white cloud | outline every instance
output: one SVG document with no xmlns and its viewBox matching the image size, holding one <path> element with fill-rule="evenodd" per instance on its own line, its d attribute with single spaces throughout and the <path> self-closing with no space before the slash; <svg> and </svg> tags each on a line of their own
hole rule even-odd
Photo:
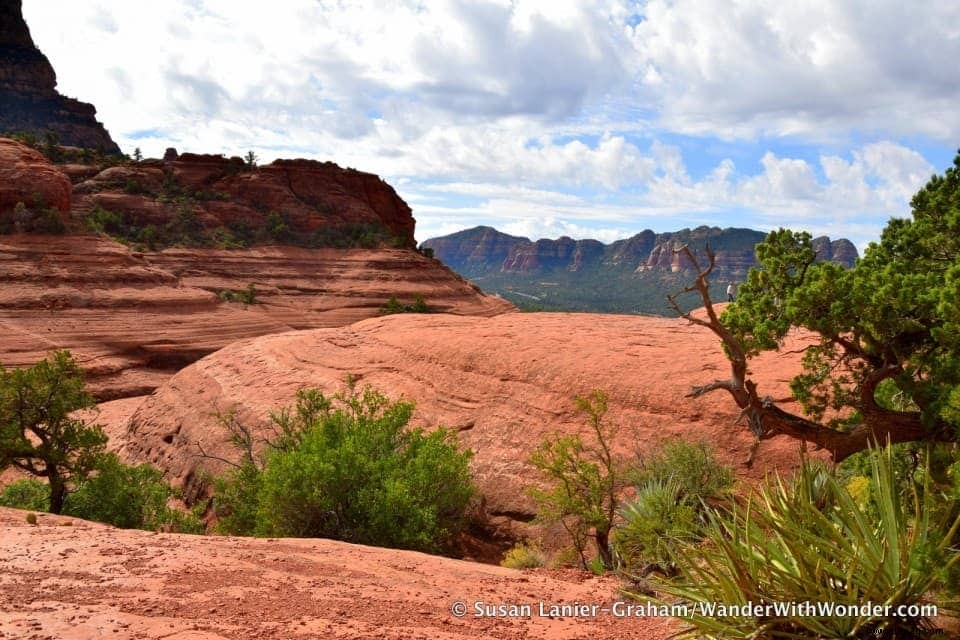
<svg viewBox="0 0 960 640">
<path fill-rule="evenodd" d="M 960 4 L 954 2 L 902 3 L 857 0 L 787 3 L 770 0 L 435 0 L 277 0 L 271 3 L 201 0 L 134 3 L 117 0 L 74 0 L 64 3 L 26 0 L 25 13 L 37 41 L 57 69 L 62 92 L 96 104 L 100 117 L 124 149 L 158 157 L 166 148 L 233 155 L 254 149 L 263 161 L 292 156 L 326 159 L 383 175 L 414 203 L 420 237 L 455 220 L 469 227 L 484 219 L 544 233 L 629 234 L 649 225 L 664 230 L 708 221 L 766 228 L 783 220 L 853 236 L 862 247 L 890 215 L 904 215 L 909 198 L 935 169 L 916 149 L 925 144 L 955 144 L 960 134 L 960 64 Z M 713 147 L 710 164 L 692 162 L 689 149 Z M 680 137 L 694 141 L 685 147 L 663 142 Z"/>
<path fill-rule="evenodd" d="M 949 62 L 960 57 L 960 4 L 953 2 L 925 2 L 922 6 L 890 0 L 811 0 L 801 3 L 764 0 L 732 3 L 722 0 L 649 0 L 641 10 L 645 19 L 633 29 L 633 39 L 639 62 L 646 70 L 642 96 L 659 104 L 661 125 L 672 130 L 737 138 L 764 134 L 777 136 L 794 135 L 825 139 L 845 136 L 851 129 L 880 134 L 923 134 L 954 142 L 960 134 L 955 105 L 960 97 L 960 66 Z"/>
</svg>

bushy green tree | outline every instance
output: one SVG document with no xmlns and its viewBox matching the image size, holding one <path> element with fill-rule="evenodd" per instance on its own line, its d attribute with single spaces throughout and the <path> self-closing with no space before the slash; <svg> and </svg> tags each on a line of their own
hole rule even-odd
<svg viewBox="0 0 960 640">
<path fill-rule="evenodd" d="M 254 454 L 253 440 L 248 429 L 234 423 L 230 435 L 243 454 L 241 462 L 216 484 L 215 508 L 221 516 L 221 528 L 228 532 L 275 536 L 324 537 L 358 543 L 433 551 L 449 541 L 465 525 L 465 512 L 473 491 L 469 468 L 471 454 L 458 449 L 453 433 L 442 428 L 429 433 L 407 427 L 414 405 L 402 401 L 392 402 L 371 388 L 357 393 L 351 389 L 330 399 L 315 390 L 300 391 L 296 408 L 272 415 L 275 437 L 265 443 L 265 455 L 258 459 Z"/>
<path fill-rule="evenodd" d="M 698 293 L 707 309 L 704 316 L 682 312 L 675 296 L 669 296 L 679 314 L 714 332 L 721 340 L 731 364 L 731 377 L 694 388 L 693 397 L 721 388 L 731 394 L 758 442 L 781 433 L 828 450 L 837 462 L 868 447 L 871 442 L 957 441 L 960 430 L 960 154 L 952 167 L 929 181 L 911 200 L 912 218 L 890 220 L 877 243 L 871 243 L 852 270 L 827 262 L 817 262 L 809 233 L 778 230 L 755 248 L 760 267 L 751 269 L 737 299 L 720 316 L 709 297 L 709 278 L 713 268 L 713 255 L 708 250 L 709 264 L 700 267 L 689 248 L 683 250 L 700 268 L 695 283 L 684 291 Z M 815 339 L 804 351 L 801 370 L 791 384 L 792 394 L 804 410 L 804 415 L 788 412 L 760 392 L 758 382 L 749 377 L 748 360 L 764 350 L 778 349 L 792 328 L 806 329 Z M 884 394 L 902 399 L 897 407 L 884 401 Z"/>
<path fill-rule="evenodd" d="M 35 476 L 46 478 L 50 486 L 50 512 L 61 513 L 69 486 L 83 480 L 95 467 L 108 439 L 99 425 L 90 425 L 74 416 L 74 412 L 94 406 L 94 398 L 86 391 L 82 371 L 67 351 L 59 351 L 31 367 L 8 370 L 0 367 L 0 470 L 13 466 Z"/>
</svg>

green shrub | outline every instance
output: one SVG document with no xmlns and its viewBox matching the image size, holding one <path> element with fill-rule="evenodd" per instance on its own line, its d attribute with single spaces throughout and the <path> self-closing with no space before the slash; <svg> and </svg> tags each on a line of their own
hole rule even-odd
<svg viewBox="0 0 960 640">
<path fill-rule="evenodd" d="M 49 510 L 50 495 L 49 486 L 42 481 L 32 478 L 24 478 L 12 482 L 0 491 L 0 506 L 37 511 L 45 511 Z"/>
<path fill-rule="evenodd" d="M 536 568 L 545 566 L 546 562 L 546 556 L 542 548 L 538 545 L 519 542 L 506 552 L 500 564 L 505 567 L 516 569 Z"/>
<path fill-rule="evenodd" d="M 389 315 L 403 313 L 430 313 L 432 310 L 426 302 L 421 294 L 417 294 L 412 304 L 406 305 L 402 304 L 395 296 L 391 296 L 387 303 L 380 310 L 380 315 Z"/>
<path fill-rule="evenodd" d="M 257 516 L 261 486 L 262 472 L 253 462 L 246 461 L 224 474 L 214 479 L 214 513 L 217 518 L 216 531 L 221 534 L 251 536 L 256 534 L 258 520 Z"/>
<path fill-rule="evenodd" d="M 173 495 L 173 491 L 162 479 L 163 473 L 148 464 L 133 466 L 123 464 L 115 454 L 109 453 L 101 457 L 94 473 L 78 486 L 77 490 L 68 496 L 64 508 L 65 514 L 80 518 L 108 523 L 121 528 L 133 528 L 151 530 L 167 529 L 184 532 L 202 532 L 202 525 L 195 517 L 168 507 L 167 502 Z"/>
<path fill-rule="evenodd" d="M 705 442 L 701 441 L 694 443 L 678 438 L 674 438 L 661 443 L 657 450 L 651 454 L 641 457 L 633 475 L 634 484 L 639 487 L 651 480 L 663 481 L 668 480 L 676 481 L 682 495 L 691 498 L 693 502 L 716 499 L 726 494 L 733 485 L 733 472 L 730 467 L 719 462 L 713 449 Z"/>
<path fill-rule="evenodd" d="M 19 232 L 58 235 L 64 234 L 67 229 L 66 224 L 60 211 L 52 207 L 46 206 L 42 199 L 36 198 L 33 207 L 28 207 L 22 202 L 18 202 L 9 215 L 0 216 L 0 234 Z"/>
<path fill-rule="evenodd" d="M 295 410 L 284 410 L 271 415 L 277 437 L 267 444 L 265 457 L 255 460 L 249 430 L 233 425 L 230 437 L 244 454 L 244 462 L 216 482 L 215 503 L 222 531 L 270 536 L 324 537 L 366 544 L 433 551 L 439 549 L 464 527 L 466 507 L 473 493 L 469 470 L 470 452 L 458 451 L 453 433 L 441 428 L 428 434 L 419 429 L 406 429 L 414 406 L 404 402 L 392 402 L 370 388 L 356 395 L 352 390 L 334 397 L 335 403 L 316 390 L 300 391 Z"/>
<path fill-rule="evenodd" d="M 246 304 L 255 304 L 257 292 L 253 283 L 249 283 L 246 289 L 242 290 L 222 290 L 218 292 L 218 298 L 224 302 L 238 302 Z"/>
<path fill-rule="evenodd" d="M 769 481 L 745 506 L 709 512 L 705 543 L 680 546 L 674 557 L 681 576 L 676 581 L 658 580 L 658 589 L 691 605 L 692 616 L 684 619 L 688 626 L 683 637 L 702 637 L 729 640 L 753 638 L 920 638 L 930 622 L 919 615 L 877 615 L 873 610 L 847 616 L 803 615 L 799 611 L 767 612 L 763 615 L 712 616 L 703 604 L 827 603 L 857 607 L 869 603 L 897 606 L 924 603 L 939 579 L 937 569 L 954 567 L 960 557 L 948 544 L 960 526 L 960 518 L 942 523 L 933 521 L 935 496 L 932 491 L 916 497 L 912 516 L 898 490 L 889 447 L 870 459 L 870 472 L 879 508 L 876 520 L 866 515 L 836 476 L 804 462 L 791 484 L 778 479 Z"/>
<path fill-rule="evenodd" d="M 593 539 L 599 561 L 604 568 L 610 569 L 614 566 L 610 537 L 620 504 L 620 496 L 630 472 L 621 462 L 613 457 L 609 445 L 613 433 L 603 422 L 607 409 L 607 394 L 596 389 L 588 396 L 575 398 L 578 411 L 587 415 L 591 433 L 587 442 L 578 434 L 545 439 L 531 456 L 529 462 L 545 475 L 549 483 L 547 489 L 533 488 L 530 493 L 537 505 L 537 520 L 546 523 L 560 523 L 569 536 L 583 568 L 588 568 L 586 545 L 588 539 Z"/>
<path fill-rule="evenodd" d="M 123 217 L 117 213 L 103 208 L 97 204 L 87 215 L 85 219 L 85 224 L 90 230 L 94 232 L 111 236 L 116 236 L 123 235 L 126 231 Z"/>
</svg>

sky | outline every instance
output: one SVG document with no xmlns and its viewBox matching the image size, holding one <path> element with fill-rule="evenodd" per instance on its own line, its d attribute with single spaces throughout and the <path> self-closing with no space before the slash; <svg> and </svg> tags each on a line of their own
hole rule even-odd
<svg viewBox="0 0 960 640">
<path fill-rule="evenodd" d="M 891 217 L 909 216 L 911 196 L 933 175 L 952 165 L 960 137 L 960 2 L 883 0 L 580 0 L 274 0 L 267 2 L 224 0 L 70 0 L 24 0 L 24 14 L 36 43 L 55 66 L 61 93 L 92 103 L 122 151 L 158 158 L 168 146 L 189 152 L 241 155 L 253 149 L 263 164 L 281 156 L 327 160 L 383 176 L 413 208 L 419 241 L 482 224 L 532 238 L 567 236 L 611 241 L 649 229 L 661 232 L 703 225 L 771 230 L 782 226 L 854 241 L 862 251 Z"/>
</svg>

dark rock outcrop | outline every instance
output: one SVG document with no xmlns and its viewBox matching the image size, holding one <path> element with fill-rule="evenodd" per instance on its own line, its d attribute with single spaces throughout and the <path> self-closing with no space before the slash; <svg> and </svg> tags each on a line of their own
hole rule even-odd
<svg viewBox="0 0 960 640">
<path fill-rule="evenodd" d="M 813 247 L 816 252 L 818 260 L 825 261 L 830 261 L 848 267 L 852 267 L 858 256 L 857 248 L 847 239 L 839 239 L 832 242 L 829 237 L 821 236 L 812 241 Z"/>
<path fill-rule="evenodd" d="M 96 110 L 92 105 L 60 95 L 56 90 L 56 75 L 46 56 L 36 48 L 22 14 L 21 0 L 3 0 L 0 4 L 0 132 L 28 132 L 41 135 L 48 131 L 56 134 L 60 144 L 102 150 L 107 153 L 119 154 L 120 150 L 103 126 L 95 119 Z"/>
</svg>

